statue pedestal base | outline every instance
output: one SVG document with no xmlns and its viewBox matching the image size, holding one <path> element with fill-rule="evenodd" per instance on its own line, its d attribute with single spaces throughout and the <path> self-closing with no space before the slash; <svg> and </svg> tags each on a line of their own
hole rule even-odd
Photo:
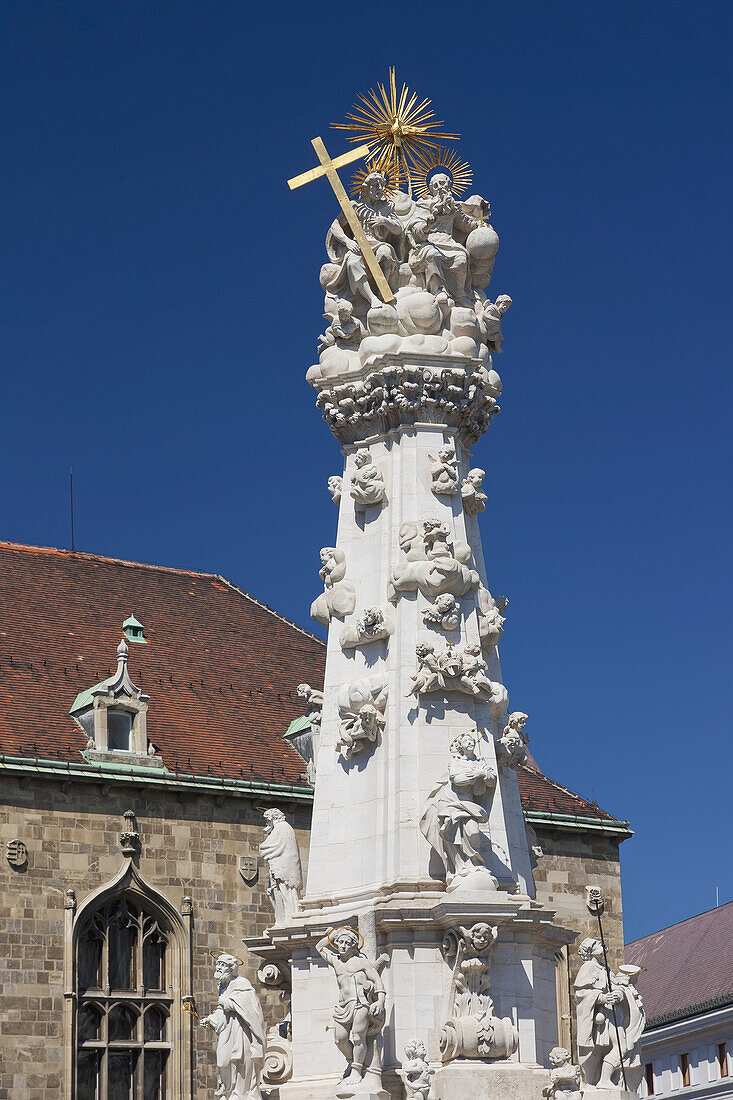
<svg viewBox="0 0 733 1100">
<path fill-rule="evenodd" d="M 357 1100 L 392 1100 L 390 1093 L 380 1086 L 379 1082 L 372 1079 L 363 1081 L 361 1086 L 353 1089 L 345 1086 L 343 1078 L 330 1075 L 295 1079 L 279 1087 L 279 1100 L 340 1100 L 347 1097 Z"/>
<path fill-rule="evenodd" d="M 592 1085 L 584 1084 L 582 1088 L 584 1100 L 634 1100 L 638 1100 L 637 1092 L 627 1091 L 622 1088 L 604 1088 Z"/>
<path fill-rule="evenodd" d="M 494 1063 L 482 1061 L 461 1059 L 449 1063 L 438 1069 L 432 1080 L 435 1100 L 538 1100 L 549 1081 L 549 1072 L 538 1066 L 509 1062 Z"/>
</svg>

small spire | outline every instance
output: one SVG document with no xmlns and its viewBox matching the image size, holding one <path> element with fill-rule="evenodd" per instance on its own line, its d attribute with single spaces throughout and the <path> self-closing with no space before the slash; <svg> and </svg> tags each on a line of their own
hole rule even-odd
<svg viewBox="0 0 733 1100">
<path fill-rule="evenodd" d="M 122 671 L 127 663 L 129 648 L 126 640 L 123 636 L 117 648 L 117 654 L 118 672 Z"/>
</svg>

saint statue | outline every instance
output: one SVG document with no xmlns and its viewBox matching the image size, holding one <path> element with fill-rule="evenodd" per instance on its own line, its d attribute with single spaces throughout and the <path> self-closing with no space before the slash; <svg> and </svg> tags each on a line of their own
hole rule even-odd
<svg viewBox="0 0 733 1100">
<path fill-rule="evenodd" d="M 237 975 L 239 960 L 231 954 L 220 954 L 216 960 L 215 977 L 219 984 L 218 1006 L 212 1014 L 201 1019 L 201 1026 L 210 1028 L 218 1035 L 216 1055 L 220 1083 L 216 1095 L 225 1100 L 262 1100 L 260 1081 L 265 1058 L 266 1032 L 262 1010 L 253 988 L 248 980 Z"/>
<path fill-rule="evenodd" d="M 462 879 L 478 869 L 486 870 L 480 852 L 481 826 L 488 822 L 488 813 L 480 801 L 496 783 L 496 773 L 487 761 L 476 757 L 476 735 L 470 731 L 455 738 L 450 747 L 450 760 L 447 772 L 431 791 L 425 804 L 420 821 L 420 829 L 443 864 L 449 889 L 454 889 Z"/>
<path fill-rule="evenodd" d="M 271 808 L 264 811 L 265 825 L 265 838 L 260 845 L 260 853 L 269 865 L 269 880 L 267 892 L 274 911 L 276 925 L 282 924 L 299 910 L 299 900 L 303 886 L 301 860 L 297 838 L 295 832 L 282 811 L 276 808 Z"/>
<path fill-rule="evenodd" d="M 353 928 L 339 927 L 330 931 L 316 946 L 316 950 L 333 970 L 337 980 L 339 995 L 333 1012 L 335 1043 L 348 1062 L 348 1067 L 343 1083 L 337 1090 L 337 1096 L 350 1096 L 361 1088 L 366 1074 L 381 1074 L 376 1038 L 383 1028 L 385 1020 L 385 990 L 377 964 L 360 951 L 360 936 Z"/>
<path fill-rule="evenodd" d="M 396 214 L 394 205 L 388 196 L 386 178 L 380 171 L 368 173 L 361 186 L 359 201 L 353 202 L 354 209 L 386 278 L 392 289 L 396 289 L 400 262 L 392 242 L 398 246 L 402 235 L 402 226 Z M 326 238 L 326 249 L 331 262 L 322 267 L 320 279 L 321 285 L 327 295 L 349 299 L 354 305 L 362 304 L 369 308 L 383 304 L 371 285 L 366 266 L 358 244 L 348 232 L 348 224 L 342 213 L 331 225 Z"/>
<path fill-rule="evenodd" d="M 627 1075 L 628 1088 L 633 1090 L 640 1081 L 639 1070 L 641 1066 L 640 1041 L 644 1023 L 643 1007 L 634 983 L 638 968 L 630 968 L 635 972 L 633 976 L 627 972 L 609 977 L 604 964 L 603 946 L 597 939 L 587 938 L 579 945 L 578 952 L 582 961 L 574 984 L 578 1029 L 578 1057 L 585 1082 L 598 1088 L 615 1089 L 623 1088 L 623 1076 L 621 1072 L 621 1061 L 632 1070 Z"/>
</svg>

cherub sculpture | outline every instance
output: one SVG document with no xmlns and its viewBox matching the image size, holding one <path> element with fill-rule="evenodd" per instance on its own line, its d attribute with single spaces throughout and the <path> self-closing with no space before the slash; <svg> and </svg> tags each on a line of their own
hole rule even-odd
<svg viewBox="0 0 733 1100">
<path fill-rule="evenodd" d="M 394 633 L 395 625 L 393 615 L 388 611 L 384 611 L 378 607 L 369 607 L 363 611 L 356 621 L 345 626 L 340 634 L 340 644 L 343 649 L 351 649 L 368 643 L 386 639 Z"/>
<path fill-rule="evenodd" d="M 320 552 L 321 568 L 318 573 L 324 584 L 324 591 L 311 605 L 311 617 L 327 627 L 332 617 L 343 618 L 354 612 L 356 602 L 356 591 L 353 583 L 345 579 L 346 571 L 346 561 L 344 551 L 335 547 L 323 547 Z"/>
<path fill-rule="evenodd" d="M 393 569 L 388 582 L 387 593 L 389 602 L 396 604 L 402 593 L 419 590 L 427 598 L 432 599 L 445 593 L 460 597 L 477 590 L 480 582 L 478 573 L 470 567 L 471 551 L 467 543 L 450 542 L 450 525 L 431 517 L 422 522 L 422 534 L 415 522 L 404 522 L 399 529 L 399 542 L 407 560 Z"/>
<path fill-rule="evenodd" d="M 336 1096 L 350 1096 L 363 1086 L 365 1077 L 372 1076 L 381 1080 L 381 1069 L 376 1040 L 385 1023 L 385 991 L 380 972 L 381 966 L 386 959 L 375 962 L 362 953 L 363 941 L 358 932 L 348 927 L 338 927 L 331 930 L 316 946 L 317 951 L 334 972 L 338 985 L 338 999 L 333 1012 L 335 1043 L 347 1062 L 347 1075 L 336 1092 Z"/>
<path fill-rule="evenodd" d="M 508 606 L 508 599 L 504 596 L 493 597 L 487 588 L 481 586 L 478 593 L 479 609 L 479 632 L 482 648 L 487 652 L 492 651 L 497 645 L 502 635 L 505 621 L 504 614 Z"/>
<path fill-rule="evenodd" d="M 313 688 L 308 683 L 303 683 L 297 686 L 296 692 L 297 696 L 305 702 L 307 716 L 312 726 L 320 729 L 322 719 L 323 697 L 323 692 Z"/>
<path fill-rule="evenodd" d="M 428 1100 L 431 1087 L 431 1078 L 436 1071 L 427 1062 L 427 1050 L 424 1043 L 419 1040 L 414 1040 L 407 1043 L 404 1048 L 405 1058 L 398 1072 L 404 1083 L 407 1100 Z"/>
<path fill-rule="evenodd" d="M 335 305 L 336 314 L 324 333 L 318 339 L 318 349 L 319 353 L 336 344 L 349 349 L 356 348 L 361 340 L 365 332 L 363 324 L 353 317 L 353 303 L 344 299 L 339 299 Z"/>
<path fill-rule="evenodd" d="M 439 691 L 455 691 L 489 701 L 492 717 L 499 717 L 506 708 L 508 694 L 503 684 L 489 680 L 487 673 L 487 666 L 479 643 L 471 643 L 462 647 L 449 644 L 443 652 L 437 653 L 434 645 L 429 642 L 421 642 L 415 647 L 418 666 L 414 674 L 408 695 L 419 696 Z"/>
<path fill-rule="evenodd" d="M 378 504 L 386 500 L 386 491 L 382 473 L 378 466 L 373 463 L 369 450 L 365 448 L 357 451 L 354 461 L 355 468 L 351 480 L 350 494 L 355 502 L 355 511 L 362 514 L 367 507 Z"/>
<path fill-rule="evenodd" d="M 335 747 L 337 751 L 347 760 L 362 750 L 369 744 L 376 743 L 385 726 L 385 717 L 373 703 L 364 703 L 357 712 L 346 717 L 340 723 L 338 736 Z"/>
<path fill-rule="evenodd" d="M 572 1063 L 570 1054 L 565 1048 L 555 1047 L 550 1052 L 549 1056 L 550 1066 L 550 1083 L 542 1091 L 542 1095 L 550 1100 L 581 1100 L 582 1094 L 582 1080 L 580 1067 Z"/>
<path fill-rule="evenodd" d="M 468 515 L 475 515 L 485 511 L 487 498 L 481 487 L 485 476 L 485 471 L 479 468 L 473 468 L 462 482 L 461 493 L 464 511 Z"/>
<path fill-rule="evenodd" d="M 446 684 L 434 646 L 429 643 L 418 643 L 415 650 L 418 662 L 418 667 L 412 678 L 412 685 L 408 694 L 418 697 L 422 694 L 443 689 Z"/>
<path fill-rule="evenodd" d="M 516 711 L 509 715 L 502 737 L 497 743 L 497 760 L 501 765 L 515 770 L 526 763 L 527 759 L 526 746 L 529 742 L 529 738 L 524 732 L 528 717 L 525 713 Z"/>
<path fill-rule="evenodd" d="M 487 299 L 484 304 L 482 312 L 485 332 L 485 341 L 490 352 L 495 354 L 500 352 L 503 339 L 501 324 L 503 316 L 512 304 L 512 299 L 507 295 L 499 295 L 493 303 Z"/>
<path fill-rule="evenodd" d="M 454 495 L 459 489 L 458 462 L 453 443 L 448 443 L 439 448 L 437 454 L 427 453 L 430 461 L 431 487 L 432 491 L 436 496 L 447 495 Z"/>
<path fill-rule="evenodd" d="M 341 476 L 337 475 L 333 475 L 328 478 L 327 487 L 332 500 L 337 506 L 340 505 L 343 485 L 343 480 Z"/>
<path fill-rule="evenodd" d="M 458 601 L 451 593 L 445 593 L 438 596 L 433 604 L 425 609 L 423 613 L 423 619 L 426 623 L 438 626 L 445 631 L 455 630 L 459 626 L 461 609 Z"/>
<path fill-rule="evenodd" d="M 341 718 L 336 746 L 343 759 L 348 760 L 378 741 L 385 727 L 384 715 L 387 699 L 387 684 L 384 675 L 380 673 L 375 673 L 347 684 L 342 685 L 338 693 L 338 705 Z"/>
</svg>

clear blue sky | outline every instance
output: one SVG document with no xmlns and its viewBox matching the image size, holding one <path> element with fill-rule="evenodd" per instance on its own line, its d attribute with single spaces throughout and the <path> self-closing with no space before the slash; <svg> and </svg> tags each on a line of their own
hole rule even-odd
<svg viewBox="0 0 733 1100">
<path fill-rule="evenodd" d="M 440 117 L 463 134 L 460 151 L 473 164 L 475 187 L 489 198 L 502 244 L 491 289 L 515 298 L 505 324 L 502 412 L 474 455 L 489 472 L 491 506 L 481 521 L 492 589 L 512 598 L 501 658 L 513 705 L 531 715 L 532 748 L 548 773 L 631 823 L 637 834 L 622 847 L 628 939 L 713 905 L 732 898 L 730 684 L 731 651 L 730 514 L 731 90 L 730 3 L 622 2 L 293 4 L 164 0 L 47 3 L 5 0 L 0 11 L 2 288 L 1 538 L 68 547 L 68 469 L 75 468 L 78 549 L 222 573 L 304 626 L 317 585 L 318 549 L 334 537 L 335 512 L 324 487 L 341 458 L 304 381 L 322 322 L 317 277 L 334 200 L 323 181 L 291 195 L 283 181 L 315 163 L 308 139 L 320 133 L 336 153 L 345 139 L 327 127 L 395 63 L 400 77 L 433 100 Z"/>
</svg>

